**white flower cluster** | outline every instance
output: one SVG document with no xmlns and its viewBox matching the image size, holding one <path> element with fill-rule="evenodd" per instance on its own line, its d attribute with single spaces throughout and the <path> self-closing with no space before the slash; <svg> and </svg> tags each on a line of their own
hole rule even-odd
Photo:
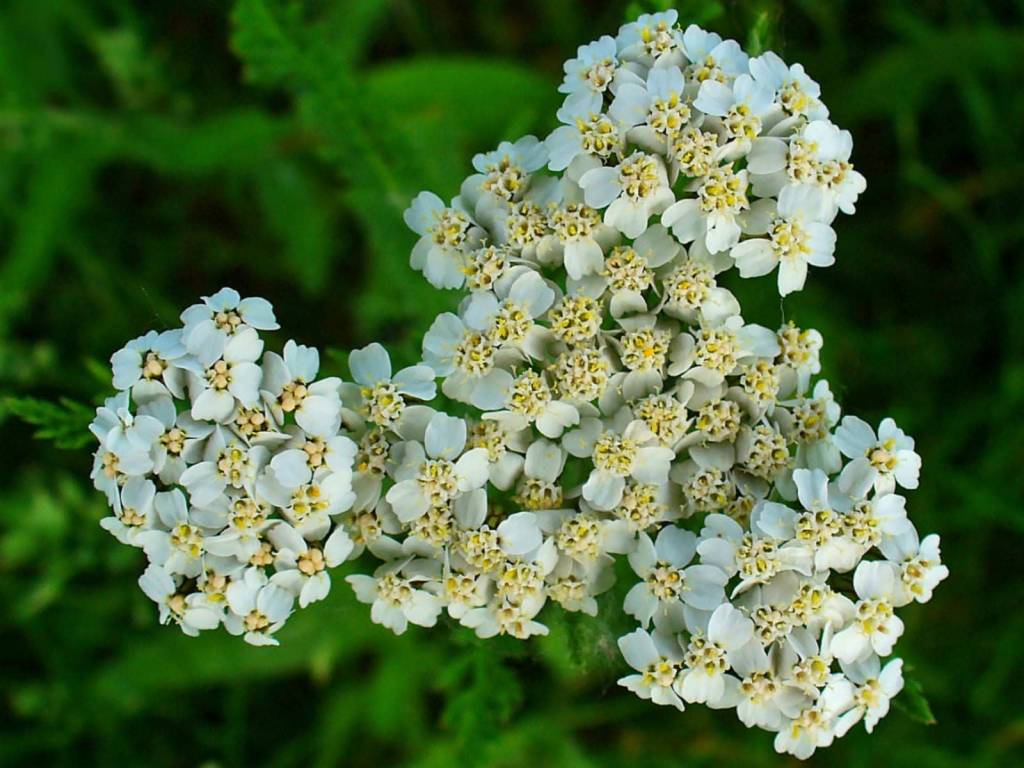
<svg viewBox="0 0 1024 768">
<path fill-rule="evenodd" d="M 159 606 L 161 622 L 175 622 L 189 635 L 220 626 L 256 645 L 277 644 L 273 636 L 291 613 L 296 599 L 301 607 L 327 596 L 331 582 L 327 570 L 349 558 L 356 546 L 338 519 L 357 499 L 352 484 L 356 443 L 339 433 L 343 418 L 338 378 L 318 378 L 319 352 L 289 340 L 281 354 L 266 352 L 258 331 L 278 328 L 270 303 L 260 298 L 243 299 L 228 287 L 183 312 L 181 329 L 148 334 L 130 342 L 112 357 L 113 385 L 120 392 L 99 409 L 91 430 L 100 442 L 92 474 L 95 486 L 106 494 L 113 513 L 101 522 L 120 542 L 144 549 L 150 563 L 138 583 Z M 432 380 L 425 395 L 434 395 Z"/>
<path fill-rule="evenodd" d="M 521 637 L 546 631 L 535 617 L 547 598 L 569 611 L 596 612 L 595 597 L 613 586 L 615 555 L 626 555 L 636 578 L 622 609 L 641 626 L 619 640 L 622 653 L 635 672 L 619 682 L 642 697 L 683 710 L 686 702 L 733 708 L 745 724 L 777 732 L 776 749 L 804 758 L 863 719 L 869 731 L 902 686 L 901 661 L 882 662 L 903 630 L 895 608 L 926 599 L 946 575 L 935 535 L 920 540 L 897 489 L 917 487 L 920 462 L 912 441 L 888 418 L 877 429 L 840 411 L 820 373 L 821 334 L 787 324 L 776 330 L 745 322 L 736 298 L 722 283 L 731 267 L 744 279 L 776 272 L 780 296 L 803 289 L 809 268 L 832 265 L 837 213 L 851 213 L 866 181 L 851 165 L 852 137 L 830 122 L 816 82 L 772 53 L 750 59 L 736 43 L 692 26 L 683 31 L 671 11 L 644 17 L 580 49 L 566 65 L 559 127 L 543 141 L 529 136 L 474 158 L 474 170 L 450 205 L 424 191 L 405 213 L 408 225 L 420 235 L 411 262 L 435 287 L 468 289 L 457 312 L 440 315 L 423 339 L 424 362 L 437 371 L 444 395 L 481 413 L 449 445 L 449 463 L 461 454 L 448 493 L 436 494 L 417 435 L 412 451 L 416 469 L 403 470 L 384 500 L 405 531 L 403 552 L 381 571 L 404 574 L 464 625 Z M 483 447 L 489 460 L 490 502 L 486 501 L 482 460 L 468 457 Z M 374 596 L 368 580 L 360 596 Z"/>
<path fill-rule="evenodd" d="M 832 265 L 837 212 L 851 213 L 865 180 L 851 166 L 852 137 L 829 121 L 816 83 L 772 53 L 749 59 L 735 42 L 692 26 L 683 31 L 673 11 L 644 17 L 585 47 L 565 67 L 560 125 L 544 142 L 529 136 L 473 158 L 474 170 L 450 205 L 424 191 L 406 211 L 406 223 L 420 235 L 410 261 L 436 288 L 466 290 L 457 312 L 439 315 L 423 338 L 423 363 L 393 373 L 388 353 L 378 343 L 350 353 L 351 382 L 317 380 L 317 353 L 289 341 L 282 356 L 263 352 L 257 331 L 277 328 L 269 304 L 225 290 L 183 313 L 184 329 L 139 338 L 113 357 L 117 396 L 101 409 L 93 430 L 101 442 L 93 476 L 115 511 L 103 524 L 123 541 L 144 548 L 152 562 L 140 582 L 168 619 L 190 633 L 222 624 L 252 642 L 267 644 L 293 607 L 324 597 L 330 584 L 326 569 L 368 551 L 380 566 L 347 578 L 375 621 L 401 634 L 410 623 L 432 627 L 443 613 L 482 636 L 546 634 L 540 613 L 547 603 L 594 616 L 623 556 L 636 576 L 622 607 L 640 626 L 618 642 L 632 673 L 619 682 L 641 697 L 682 710 L 687 702 L 734 709 L 743 723 L 776 732 L 775 749 L 805 758 L 862 720 L 870 732 L 902 685 L 901 661 L 888 659 L 903 627 L 894 609 L 927 599 L 946 574 L 935 535 L 920 539 L 896 490 L 917 487 L 920 462 L 912 441 L 888 418 L 875 428 L 841 412 L 820 372 L 821 335 L 789 323 L 775 330 L 744 321 L 735 297 L 721 282 L 733 266 L 744 279 L 777 271 L 779 295 L 802 289 L 809 266 Z M 432 407 L 438 378 L 447 403 Z"/>
</svg>

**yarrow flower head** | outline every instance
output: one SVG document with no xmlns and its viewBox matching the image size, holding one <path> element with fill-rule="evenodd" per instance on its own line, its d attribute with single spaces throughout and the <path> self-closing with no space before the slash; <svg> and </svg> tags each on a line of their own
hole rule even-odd
<svg viewBox="0 0 1024 768">
<path fill-rule="evenodd" d="M 631 672 L 618 682 L 639 697 L 680 710 L 697 703 L 734 711 L 743 724 L 775 732 L 775 749 L 804 759 L 861 723 L 872 731 L 903 686 L 902 661 L 891 656 L 904 627 L 897 610 L 929 599 L 946 575 L 937 535 L 919 536 L 900 492 L 917 488 L 922 463 L 913 441 L 889 418 L 875 427 L 841 411 L 821 373 L 822 334 L 790 323 L 769 327 L 747 319 L 729 285 L 778 271 L 768 290 L 784 297 L 804 289 L 810 270 L 835 263 L 838 213 L 852 214 L 866 183 L 852 163 L 852 136 L 831 122 L 818 83 L 771 52 L 750 59 L 736 42 L 689 25 L 671 11 L 643 17 L 581 48 L 565 65 L 558 125 L 544 140 L 529 135 L 474 156 L 472 172 L 451 203 L 422 191 L 404 214 L 417 237 L 409 264 L 437 289 L 461 291 L 458 307 L 437 317 L 422 338 L 422 361 L 399 369 L 379 343 L 350 352 L 350 381 L 323 375 L 317 350 L 288 341 L 280 354 L 265 349 L 259 332 L 278 328 L 270 303 L 225 289 L 182 313 L 183 327 L 134 339 L 112 358 L 115 395 L 100 408 L 91 429 L 99 442 L 91 476 L 112 507 L 102 526 L 150 560 L 139 585 L 158 606 L 160 619 L 192 634 L 222 626 L 253 644 L 269 645 L 292 611 L 327 596 L 333 567 L 358 557 L 360 569 L 346 579 L 374 621 L 402 634 L 409 626 L 434 627 L 443 614 L 483 637 L 544 635 L 553 609 L 596 615 L 600 596 L 625 572 L 622 610 L 639 625 L 617 643 Z"/>
</svg>

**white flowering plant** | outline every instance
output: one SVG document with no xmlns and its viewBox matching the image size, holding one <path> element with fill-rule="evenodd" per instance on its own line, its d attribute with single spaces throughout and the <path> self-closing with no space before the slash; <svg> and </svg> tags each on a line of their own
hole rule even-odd
<svg viewBox="0 0 1024 768">
<path fill-rule="evenodd" d="M 457 311 L 441 313 L 422 337 L 422 362 L 396 371 L 385 348 L 375 343 L 349 354 L 350 381 L 321 376 L 318 351 L 288 340 L 280 354 L 265 350 L 261 333 L 279 329 L 271 304 L 225 288 L 182 312 L 180 328 L 143 335 L 112 355 L 114 395 L 98 411 L 91 430 L 99 441 L 92 477 L 112 508 L 102 527 L 149 559 L 139 585 L 157 605 L 160 619 L 191 635 L 221 627 L 255 645 L 271 645 L 291 613 L 327 596 L 334 567 L 357 560 L 347 580 L 373 620 L 396 633 L 446 620 L 486 637 L 545 635 L 545 612 L 559 610 L 595 616 L 618 578 L 628 574 L 620 609 L 636 626 L 617 641 L 629 673 L 619 684 L 653 704 L 733 709 L 743 724 L 774 732 L 776 750 L 805 759 L 862 721 L 870 732 L 903 686 L 902 662 L 891 655 L 904 627 L 896 609 L 927 600 L 946 575 L 936 534 L 921 537 L 907 515 L 904 492 L 917 487 L 921 461 L 910 438 L 889 418 L 874 426 L 841 412 L 820 369 L 821 334 L 787 323 L 775 329 L 746 321 L 726 280 L 777 274 L 768 289 L 783 297 L 803 289 L 809 270 L 834 264 L 838 213 L 851 214 L 866 182 L 851 164 L 852 138 L 829 120 L 817 83 L 770 52 L 751 58 L 733 41 L 689 25 L 669 11 L 645 16 L 583 47 L 566 64 L 557 128 L 543 140 L 529 135 L 472 158 L 474 170 L 450 204 L 428 191 L 413 199 L 404 220 L 418 236 L 410 262 L 436 289 L 462 292 Z"/>
</svg>

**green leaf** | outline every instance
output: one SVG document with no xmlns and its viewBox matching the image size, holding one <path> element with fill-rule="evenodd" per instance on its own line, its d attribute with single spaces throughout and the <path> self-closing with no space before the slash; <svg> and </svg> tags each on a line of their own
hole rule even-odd
<svg viewBox="0 0 1024 768">
<path fill-rule="evenodd" d="M 894 700 L 895 706 L 916 722 L 926 725 L 934 725 L 938 723 L 924 694 L 921 683 L 914 677 L 909 674 L 911 668 L 904 669 L 904 687 L 901 695 Z"/>
<path fill-rule="evenodd" d="M 757 11 L 747 39 L 746 51 L 751 56 L 756 56 L 772 47 L 776 34 L 775 34 L 778 12 L 778 8 L 774 5 Z"/>
<path fill-rule="evenodd" d="M 266 86 L 277 86 L 293 76 L 303 65 L 302 47 L 295 40 L 297 27 L 301 14 L 301 6 L 295 2 L 279 2 L 263 0 L 239 0 L 234 6 L 231 16 L 233 33 L 231 39 L 232 48 L 245 65 L 245 76 L 251 82 Z"/>
<path fill-rule="evenodd" d="M 94 409 L 64 397 L 55 402 L 29 397 L 8 397 L 3 401 L 1 415 L 5 412 L 12 414 L 26 422 L 39 428 L 35 434 L 35 438 L 52 440 L 58 448 L 73 450 L 79 449 L 91 443 L 93 438 L 88 428 L 94 416 Z"/>
</svg>

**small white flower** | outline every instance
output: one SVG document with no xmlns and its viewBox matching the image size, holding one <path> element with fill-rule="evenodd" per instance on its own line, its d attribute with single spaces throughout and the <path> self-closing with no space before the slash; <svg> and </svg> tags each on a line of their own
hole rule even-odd
<svg viewBox="0 0 1024 768">
<path fill-rule="evenodd" d="M 270 581 L 296 594 L 300 607 L 325 598 L 329 593 L 331 581 L 328 569 L 337 567 L 351 555 L 354 545 L 344 528 L 339 526 L 322 542 L 315 545 L 308 544 L 299 531 L 286 523 L 279 522 L 270 529 L 268 537 L 276 549 L 275 564 L 276 572 Z"/>
<path fill-rule="evenodd" d="M 481 232 L 467 213 L 455 205 L 448 207 L 437 195 L 426 191 L 419 194 L 404 213 L 404 220 L 408 227 L 421 236 L 412 252 L 411 265 L 415 270 L 421 271 L 432 285 L 438 288 L 459 288 L 464 284 L 466 275 L 464 269 L 468 251 L 479 243 Z"/>
<path fill-rule="evenodd" d="M 593 508 L 603 511 L 614 509 L 621 501 L 627 477 L 631 477 L 638 482 L 658 485 L 667 482 L 669 467 L 674 455 L 672 449 L 650 444 L 654 437 L 642 421 L 631 422 L 622 432 L 604 430 L 597 419 L 586 419 L 579 428 L 563 437 L 563 444 L 572 456 L 589 456 L 594 466 L 583 488 L 583 497 Z"/>
<path fill-rule="evenodd" d="M 893 602 L 898 607 L 914 601 L 924 603 L 931 599 L 933 590 L 950 574 L 948 568 L 941 563 L 940 538 L 937 534 L 931 534 L 921 540 L 915 528 L 906 520 L 905 513 L 901 523 L 896 531 L 887 531 L 890 535 L 883 538 L 878 546 L 888 560 L 898 566 L 901 584 L 899 597 Z M 901 498 L 892 494 L 875 499 L 874 506 L 878 507 L 888 500 Z"/>
<path fill-rule="evenodd" d="M 259 478 L 257 485 L 258 494 L 281 509 L 283 515 L 309 540 L 317 540 L 325 536 L 330 526 L 330 517 L 351 509 L 356 499 L 352 486 L 352 471 L 343 465 L 335 472 L 323 467 L 315 473 L 310 481 L 291 488 L 286 487 L 278 481 L 272 467 Z"/>
<path fill-rule="evenodd" d="M 207 506 L 227 488 L 245 488 L 254 482 L 259 471 L 266 463 L 269 457 L 267 449 L 261 446 L 249 447 L 232 435 L 228 435 L 223 429 L 216 429 L 206 443 L 201 461 L 192 465 L 181 474 L 179 481 L 188 493 L 192 504 L 199 507 Z"/>
<path fill-rule="evenodd" d="M 584 199 L 588 206 L 598 209 L 607 208 L 604 215 L 604 223 L 616 228 L 629 238 L 637 238 L 645 232 L 649 218 L 664 211 L 675 200 L 662 160 L 656 155 L 635 152 L 613 167 L 602 167 L 593 169 L 583 174 L 579 182 L 584 192 Z"/>
<path fill-rule="evenodd" d="M 212 296 L 203 298 L 203 302 L 190 307 L 181 314 L 183 324 L 182 339 L 188 351 L 197 357 L 213 360 L 220 357 L 226 345 L 232 336 L 247 329 L 264 330 L 274 330 L 279 327 L 270 303 L 264 299 L 256 297 L 242 299 L 236 290 L 225 287 Z"/>
<path fill-rule="evenodd" d="M 770 89 L 776 97 L 783 108 L 790 115 L 803 117 L 810 121 L 825 119 L 828 115 L 828 109 L 820 100 L 820 86 L 806 74 L 803 66 L 799 63 L 789 66 L 776 54 L 770 51 L 749 60 L 749 71 L 756 81 Z"/>
<path fill-rule="evenodd" d="M 729 139 L 744 142 L 753 141 L 762 131 L 765 119 L 775 105 L 771 89 L 755 80 L 749 74 L 741 74 L 729 86 L 714 79 L 707 79 L 702 82 L 694 106 L 706 114 L 720 118 Z"/>
<path fill-rule="evenodd" d="M 186 372 L 201 374 L 202 369 L 194 358 L 188 356 L 182 340 L 181 329 L 159 333 L 152 331 L 130 342 L 112 356 L 110 360 L 113 372 L 113 386 L 119 390 L 131 389 L 134 402 L 141 404 L 158 397 L 169 395 L 179 398 L 183 398 L 187 381 Z"/>
<path fill-rule="evenodd" d="M 846 416 L 835 432 L 835 442 L 842 454 L 853 460 L 844 468 L 839 483 L 850 493 L 854 489 L 873 485 L 878 493 L 892 492 L 897 485 L 911 490 L 918 487 L 921 458 L 914 450 L 914 440 L 903 432 L 890 417 L 883 419 L 879 426 L 877 435 L 870 425 L 856 416 Z"/>
<path fill-rule="evenodd" d="M 605 35 L 596 41 L 578 47 L 576 58 L 567 60 L 564 64 L 564 80 L 557 90 L 567 95 L 565 107 L 585 107 L 590 111 L 598 110 L 604 93 L 610 89 L 615 79 L 619 67 L 616 42 L 611 36 Z"/>
<path fill-rule="evenodd" d="M 706 176 L 696 181 L 696 198 L 681 199 L 667 208 L 662 215 L 660 222 L 670 229 L 679 241 L 684 245 L 700 238 L 712 254 L 732 248 L 739 240 L 741 230 L 737 216 L 751 206 L 747 197 L 748 181 L 748 170 L 735 171 L 730 164 L 712 169 Z"/>
<path fill-rule="evenodd" d="M 253 567 L 246 570 L 241 578 L 232 580 L 225 593 L 230 611 L 224 617 L 224 626 L 232 635 L 242 635 L 247 643 L 257 646 L 278 645 L 278 640 L 272 635 L 281 628 L 292 612 L 294 597 L 289 591 L 270 582 L 267 576 L 261 569 Z"/>
<path fill-rule="evenodd" d="M 141 536 L 151 527 L 155 514 L 154 504 L 156 493 L 156 486 L 151 480 L 141 477 L 132 477 L 127 480 L 119 492 L 115 491 L 113 508 L 114 514 L 101 520 L 99 525 L 111 533 L 122 543 L 142 547 Z"/>
<path fill-rule="evenodd" d="M 900 585 L 898 569 L 888 561 L 862 561 L 854 573 L 854 586 L 859 600 L 856 606 L 856 614 L 851 623 L 835 635 L 832 641 L 831 649 L 837 659 L 846 664 L 852 664 L 866 659 L 873 652 L 880 656 L 889 656 L 893 646 L 902 634 L 904 626 L 902 620 L 893 612 L 893 606 L 898 598 Z"/>
<path fill-rule="evenodd" d="M 267 403 L 279 424 L 283 422 L 288 414 L 294 415 L 295 421 L 307 434 L 317 437 L 330 437 L 339 430 L 341 416 L 340 379 L 332 377 L 315 381 L 319 371 L 319 352 L 314 348 L 299 345 L 290 340 L 285 344 L 283 357 L 273 352 L 266 353 L 263 362 L 263 380 L 261 388 L 263 399 Z"/>
<path fill-rule="evenodd" d="M 748 57 L 735 40 L 724 40 L 716 33 L 703 30 L 695 24 L 690 24 L 682 35 L 682 45 L 687 59 L 691 62 L 686 71 L 687 77 L 699 83 L 712 79 L 721 82 L 726 82 L 740 75 L 748 72 Z"/>
<path fill-rule="evenodd" d="M 504 404 L 513 381 L 511 373 L 498 366 L 498 350 L 489 333 L 489 318 L 472 316 L 465 320 L 452 313 L 441 313 L 423 337 L 424 362 L 440 377 L 445 377 L 442 389 L 446 395 L 484 410 L 500 408 Z M 474 327 L 467 322 L 471 319 L 476 320 L 479 327 Z"/>
<path fill-rule="evenodd" d="M 820 198 L 809 185 L 792 185 L 782 190 L 774 217 L 767 221 L 767 229 L 748 230 L 748 234 L 768 234 L 768 238 L 753 238 L 733 246 L 731 252 L 742 277 L 749 278 L 767 274 L 778 267 L 778 289 L 781 296 L 803 289 L 808 266 L 825 267 L 834 264 L 835 232 L 825 221 L 826 217 L 820 209 Z"/>
<path fill-rule="evenodd" d="M 698 545 L 701 562 L 716 566 L 730 575 L 738 574 L 741 580 L 733 591 L 733 596 L 741 594 L 756 585 L 768 583 L 780 573 L 795 571 L 809 577 L 813 567 L 811 553 L 800 543 L 794 540 L 796 514 L 785 506 L 774 502 L 760 501 L 752 513 L 749 533 L 735 521 L 725 515 L 717 513 L 708 515 L 700 534 L 701 540 Z"/>
<path fill-rule="evenodd" d="M 586 164 L 593 164 L 621 154 L 625 146 L 625 138 L 629 125 L 622 122 L 616 116 L 589 109 L 587 104 L 578 103 L 568 99 L 566 104 L 557 114 L 559 121 L 564 124 L 556 128 L 544 141 L 549 157 L 548 168 L 553 171 L 560 171 L 576 166 L 581 160 Z"/>
<path fill-rule="evenodd" d="M 436 374 L 430 366 L 420 364 L 403 368 L 392 376 L 392 365 L 387 351 L 378 343 L 373 343 L 361 349 L 353 350 L 348 357 L 354 385 L 343 384 L 342 389 L 372 423 L 382 427 L 393 427 L 401 418 L 406 406 L 405 397 L 426 401 L 433 399 L 436 394 Z"/>
<path fill-rule="evenodd" d="M 464 452 L 466 446 L 467 430 L 464 420 L 437 413 L 430 421 L 426 429 L 423 443 L 407 441 L 401 463 L 395 472 L 396 484 L 389 490 L 386 497 L 400 520 L 407 523 L 419 518 L 432 507 L 443 506 L 469 492 L 484 486 L 488 478 L 488 454 L 485 448 L 474 448 Z"/>
<path fill-rule="evenodd" d="M 844 666 L 844 673 L 856 687 L 853 692 L 853 707 L 839 717 L 836 724 L 836 737 L 842 737 L 858 722 L 863 720 L 866 732 L 871 733 L 878 722 L 888 714 L 891 700 L 905 687 L 902 673 L 903 663 L 902 659 L 893 659 L 882 668 L 877 656 L 872 655 L 866 660 L 857 664 Z"/>
<path fill-rule="evenodd" d="M 186 635 L 197 636 L 200 631 L 214 629 L 221 623 L 223 609 L 213 605 L 201 594 L 195 593 L 187 595 L 180 594 L 172 576 L 159 565 L 149 565 L 138 581 L 140 587 L 146 595 L 158 605 L 160 613 L 160 623 L 165 624 L 173 622 L 178 624 Z"/>
<path fill-rule="evenodd" d="M 850 161 L 853 143 L 850 133 L 839 128 L 827 120 L 812 120 L 787 140 L 763 135 L 753 142 L 748 158 L 748 165 L 754 193 L 760 197 L 777 196 L 786 185 L 809 184 L 820 199 L 826 221 L 831 221 L 839 211 L 849 214 L 854 213 L 856 200 L 866 187 L 865 177 L 854 169 Z"/>
<path fill-rule="evenodd" d="M 196 352 L 204 372 L 190 377 L 190 393 L 192 397 L 191 416 L 197 420 L 209 420 L 223 423 L 232 418 L 237 404 L 249 409 L 257 405 L 263 372 L 256 362 L 263 350 L 263 344 L 254 328 L 245 328 L 234 333 L 223 347 L 212 345 L 201 348 Z"/>
<path fill-rule="evenodd" d="M 402 572 L 402 564 L 385 564 L 379 568 L 373 577 L 359 574 L 346 577 L 360 602 L 371 604 L 371 619 L 399 635 L 405 632 L 409 623 L 425 627 L 434 627 L 443 608 L 443 602 L 435 593 L 422 588 L 426 579 L 419 575 L 404 576 Z"/>
<path fill-rule="evenodd" d="M 634 22 L 627 23 L 621 27 L 616 38 L 620 57 L 624 60 L 637 62 L 646 66 L 664 66 L 683 63 L 683 42 L 681 33 L 677 25 L 678 13 L 674 8 L 666 11 L 653 14 L 643 14 Z"/>
<path fill-rule="evenodd" d="M 203 570 L 206 532 L 190 519 L 186 498 L 180 489 L 156 494 L 154 504 L 161 523 L 167 530 L 149 530 L 141 533 L 136 537 L 152 563 L 161 566 L 170 573 L 191 578 L 197 577 Z"/>
<path fill-rule="evenodd" d="M 652 635 L 641 627 L 631 633 L 619 638 L 618 645 L 624 659 L 637 673 L 620 678 L 617 682 L 643 699 L 651 699 L 655 704 L 673 706 L 680 711 L 684 711 L 685 705 L 673 687 L 682 666 L 683 653 L 675 638 L 656 632 Z"/>
<path fill-rule="evenodd" d="M 684 657 L 684 668 L 675 684 L 675 691 L 688 703 L 705 703 L 714 708 L 734 706 L 737 702 L 739 680 L 727 673 L 735 662 L 742 657 L 747 647 L 759 646 L 753 636 L 754 626 L 751 620 L 729 603 L 723 603 L 711 613 L 704 630 L 697 629 L 691 638 Z"/>
<path fill-rule="evenodd" d="M 679 631 L 684 628 L 683 611 L 684 604 L 703 611 L 712 611 L 725 601 L 724 587 L 729 577 L 720 569 L 711 565 L 689 565 L 696 552 L 698 538 L 691 532 L 669 525 L 660 531 L 654 543 L 646 533 L 640 533 L 636 548 L 628 557 L 631 567 L 642 580 L 631 588 L 625 599 L 623 611 L 636 618 L 645 629 L 653 619 L 655 626 L 664 631 Z"/>
</svg>

